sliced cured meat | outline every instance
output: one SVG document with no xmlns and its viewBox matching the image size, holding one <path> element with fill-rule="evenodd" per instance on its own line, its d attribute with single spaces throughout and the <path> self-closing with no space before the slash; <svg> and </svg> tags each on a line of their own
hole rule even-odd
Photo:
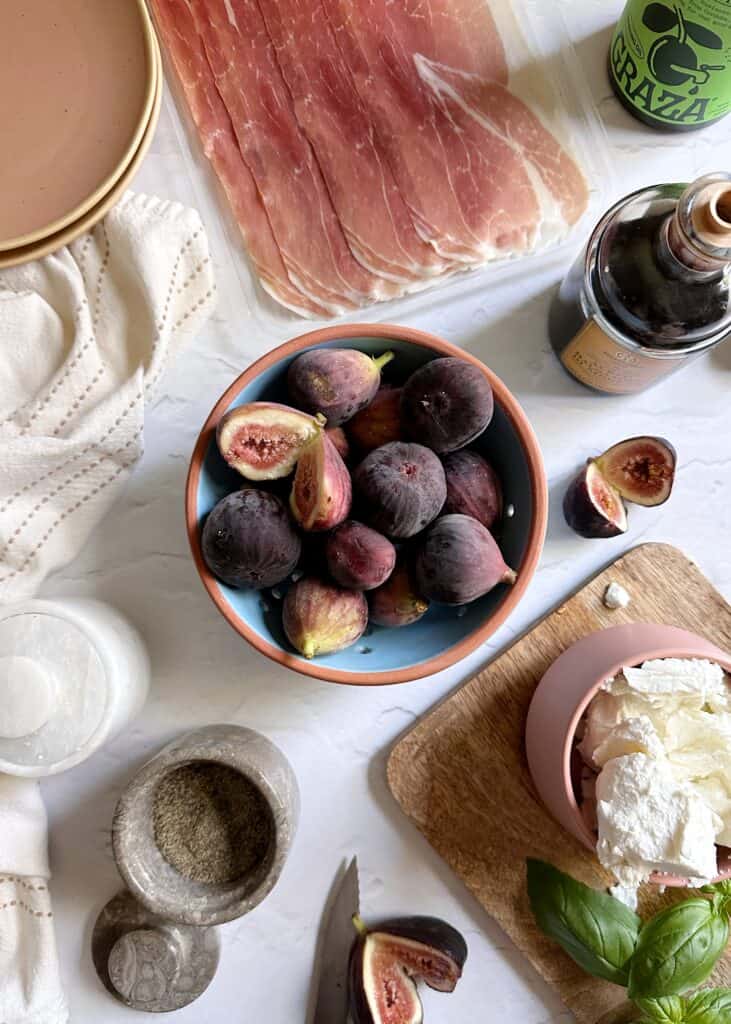
<svg viewBox="0 0 731 1024">
<path fill-rule="evenodd" d="M 279 64 L 293 100 L 295 115 L 312 145 L 349 246 L 358 260 L 367 268 L 386 277 L 405 282 L 418 281 L 445 271 L 447 265 L 418 235 L 385 156 L 380 147 L 319 0 L 258 0 Z"/>
<path fill-rule="evenodd" d="M 311 147 L 296 120 L 287 88 L 284 82 L 256 0 L 191 0 L 191 7 L 220 94 L 228 110 L 239 145 L 240 151 L 254 178 L 290 279 L 315 301 L 337 314 L 395 293 L 394 285 L 366 271 L 353 257 L 347 245 Z"/>
<path fill-rule="evenodd" d="M 484 79 L 477 75 L 458 72 L 417 55 L 415 59 L 422 78 L 430 83 L 437 92 L 446 91 L 450 98 L 479 123 L 500 135 L 529 165 L 533 182 L 540 197 L 544 220 L 548 218 L 553 221 L 553 229 L 558 230 L 574 224 L 585 210 L 588 200 L 587 183 L 579 167 L 531 109 L 502 84 Z"/>
<path fill-rule="evenodd" d="M 541 215 L 538 199 L 523 158 L 505 140 L 483 123 L 479 123 L 443 88 L 435 89 L 420 73 L 415 58 L 420 35 L 402 4 L 379 0 L 363 0 L 355 5 L 348 0 L 322 0 L 359 93 L 387 153 L 394 175 L 420 234 L 444 257 L 471 263 L 525 251 L 533 245 Z"/>
<path fill-rule="evenodd" d="M 326 309 L 305 296 L 290 281 L 254 181 L 241 156 L 228 113 L 216 89 L 215 82 L 186 0 L 153 0 L 159 27 L 182 87 L 204 150 L 225 192 L 243 236 L 248 253 L 263 286 L 277 301 L 301 315 L 322 317 L 327 315 Z"/>
<path fill-rule="evenodd" d="M 401 0 L 400 6 L 409 18 L 412 50 L 437 63 L 507 85 L 509 77 L 508 63 L 503 43 L 488 4 L 487 0 Z"/>
<path fill-rule="evenodd" d="M 463 263 L 477 263 L 480 259 L 479 250 L 464 219 L 448 170 L 447 157 L 435 123 L 435 108 L 417 78 L 412 60 L 407 55 L 399 68 L 399 55 L 388 40 L 384 6 L 381 0 L 365 0 L 357 4 L 344 0 L 321 0 L 357 91 L 372 123 L 418 233 L 444 258 Z"/>
</svg>

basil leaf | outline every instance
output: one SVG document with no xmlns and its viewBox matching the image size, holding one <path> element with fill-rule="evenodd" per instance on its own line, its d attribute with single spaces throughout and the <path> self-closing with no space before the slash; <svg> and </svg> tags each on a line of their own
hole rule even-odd
<svg viewBox="0 0 731 1024">
<path fill-rule="evenodd" d="M 566 953 L 589 974 L 620 985 L 626 985 L 628 980 L 627 963 L 633 953 L 641 925 L 641 919 L 621 902 L 604 892 L 593 889 L 577 881 L 546 862 L 530 859 L 527 863 L 528 895 L 535 920 L 541 930 L 560 944 Z"/>
<path fill-rule="evenodd" d="M 731 988 L 713 988 L 698 992 L 689 997 L 686 1003 L 685 1024 L 731 1024 Z"/>
<path fill-rule="evenodd" d="M 708 978 L 727 943 L 729 928 L 726 916 L 716 913 L 710 901 L 701 898 L 694 898 L 675 905 L 653 916 L 642 928 L 636 949 L 629 965 L 628 994 L 632 1000 L 682 994 L 702 983 Z"/>
<path fill-rule="evenodd" d="M 683 1024 L 685 1017 L 685 1000 L 677 995 L 654 999 L 645 999 L 639 998 L 635 1000 L 635 1004 L 642 1012 L 648 1020 L 662 1024 Z"/>
</svg>

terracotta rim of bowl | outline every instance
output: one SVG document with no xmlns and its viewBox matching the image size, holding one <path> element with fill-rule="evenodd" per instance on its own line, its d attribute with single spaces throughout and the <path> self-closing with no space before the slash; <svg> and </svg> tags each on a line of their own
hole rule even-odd
<svg viewBox="0 0 731 1024">
<path fill-rule="evenodd" d="M 209 595 L 226 621 L 257 650 L 279 664 L 305 675 L 328 682 L 357 685 L 387 685 L 412 681 L 444 670 L 471 653 L 500 627 L 520 601 L 532 579 L 541 554 L 548 519 L 548 490 L 541 452 L 534 432 L 520 405 L 502 381 L 477 357 L 438 337 L 417 329 L 386 324 L 350 324 L 320 329 L 303 334 L 266 353 L 235 380 L 216 403 L 201 431 L 192 454 L 186 485 L 185 513 L 188 538 L 198 573 Z M 443 355 L 461 358 L 478 366 L 492 384 L 495 400 L 517 433 L 526 456 L 533 494 L 534 512 L 528 536 L 525 556 L 517 568 L 518 578 L 499 607 L 478 629 L 440 654 L 411 666 L 393 671 L 351 672 L 304 660 L 300 656 L 281 650 L 261 637 L 233 612 L 222 597 L 218 582 L 205 565 L 200 548 L 197 515 L 197 491 L 203 459 L 215 434 L 215 427 L 221 416 L 241 390 L 261 373 L 282 359 L 303 349 L 330 341 L 356 337 L 384 338 L 409 342 Z"/>
<path fill-rule="evenodd" d="M 577 728 L 590 703 L 605 680 L 614 678 L 628 663 L 626 658 L 614 664 L 606 674 L 591 689 L 580 703 L 571 719 L 566 734 L 562 758 L 564 785 L 568 803 L 584 838 L 584 844 L 595 853 L 597 844 L 596 836 L 587 826 L 581 814 L 581 810 L 577 800 L 571 773 L 571 760 Z M 687 648 L 669 646 L 653 646 L 632 657 L 632 668 L 647 660 L 675 658 L 686 659 L 697 659 L 701 657 L 697 651 L 689 652 Z M 651 883 L 673 887 L 687 886 L 688 882 L 686 878 L 668 873 L 655 872 L 650 877 Z M 713 661 L 721 666 L 726 673 L 731 674 L 731 656 L 709 658 L 706 660 Z M 715 881 L 731 878 L 731 864 L 716 877 Z M 725 654 L 719 649 L 719 654 Z"/>
<path fill-rule="evenodd" d="M 157 125 L 162 104 L 164 79 L 160 52 L 153 32 L 153 49 L 155 69 L 155 86 L 152 110 L 139 146 L 117 180 L 100 202 L 80 218 L 53 235 L 43 238 L 36 242 L 16 249 L 0 251 L 0 269 L 20 265 L 50 255 L 77 239 L 80 235 L 94 227 L 120 199 L 138 170 L 151 145 Z"/>
<path fill-rule="evenodd" d="M 115 187 L 116 183 L 125 175 L 129 166 L 135 159 L 145 137 L 157 102 L 157 92 L 162 71 L 156 34 L 145 0 L 132 0 L 138 11 L 147 65 L 147 77 L 145 95 L 138 122 L 122 156 L 116 166 L 94 190 L 75 207 L 48 224 L 17 237 L 4 240 L 0 246 L 0 252 L 13 252 L 37 244 L 42 245 L 46 239 L 57 235 L 66 229 L 71 229 L 88 213 L 98 206 Z"/>
</svg>

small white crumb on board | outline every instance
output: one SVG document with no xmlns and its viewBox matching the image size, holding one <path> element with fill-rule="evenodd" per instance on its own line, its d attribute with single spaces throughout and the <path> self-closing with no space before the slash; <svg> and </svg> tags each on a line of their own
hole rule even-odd
<svg viewBox="0 0 731 1024">
<path fill-rule="evenodd" d="M 630 603 L 631 597 L 628 591 L 619 584 L 613 581 L 606 587 L 603 597 L 603 604 L 609 609 L 614 610 L 627 607 Z"/>
</svg>

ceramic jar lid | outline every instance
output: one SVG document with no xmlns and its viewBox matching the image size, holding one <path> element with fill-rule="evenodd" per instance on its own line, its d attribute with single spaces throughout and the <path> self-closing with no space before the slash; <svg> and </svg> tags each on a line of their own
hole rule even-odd
<svg viewBox="0 0 731 1024">
<path fill-rule="evenodd" d="M 8 615 L 0 621 L 0 720 L 0 761 L 23 770 L 43 770 L 59 764 L 86 745 L 103 720 L 107 701 L 107 682 L 105 668 L 98 652 L 85 632 L 69 620 L 46 613 L 21 613 Z"/>
<path fill-rule="evenodd" d="M 39 777 L 58 773 L 79 764 L 113 737 L 139 712 L 148 694 L 150 666 L 141 636 L 114 608 L 86 598 L 68 598 L 61 602 L 36 600 L 0 609 L 0 773 L 29 777 Z"/>
</svg>

